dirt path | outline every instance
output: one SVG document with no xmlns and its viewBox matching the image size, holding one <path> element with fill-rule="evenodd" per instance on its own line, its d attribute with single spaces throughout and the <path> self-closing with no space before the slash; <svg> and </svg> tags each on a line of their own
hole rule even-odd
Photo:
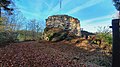
<svg viewBox="0 0 120 67">
<path fill-rule="evenodd" d="M 7 46 L 3 47 L 0 48 L 0 63 L 1 67 L 99 67 L 101 66 L 97 64 L 99 63 L 95 63 L 94 60 L 97 62 L 98 61 L 94 59 L 100 58 L 97 60 L 101 59 L 105 60 L 107 59 L 108 61 L 109 57 L 107 57 L 99 51 L 94 49 L 93 51 L 93 49 L 89 50 L 86 50 L 68 42 L 63 41 L 54 43 L 45 41 L 38 42 L 40 43 L 33 41 L 29 41 L 31 42 L 28 42 L 14 43 Z"/>
</svg>

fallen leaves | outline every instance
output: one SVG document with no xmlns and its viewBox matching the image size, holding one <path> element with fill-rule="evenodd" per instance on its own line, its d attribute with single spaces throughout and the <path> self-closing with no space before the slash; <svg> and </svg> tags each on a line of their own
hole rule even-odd
<svg viewBox="0 0 120 67">
<path fill-rule="evenodd" d="M 95 64 L 91 63 L 93 64 L 86 64 L 87 60 L 88 62 L 90 57 L 91 58 L 92 55 L 97 55 L 97 52 L 92 52 L 92 51 L 90 52 L 75 46 L 75 45 L 68 43 L 69 42 L 65 43 L 64 41 L 62 42 L 57 42 L 53 43 L 45 41 L 38 43 L 33 41 L 30 42 L 16 43 L 9 45 L 5 47 L 0 48 L 0 65 L 3 67 L 92 67 L 90 66 L 94 67 L 95 65 Z M 100 65 L 96 65 L 97 66 L 95 67 L 99 66 Z M 100 55 L 101 57 L 103 56 L 101 55 Z"/>
</svg>

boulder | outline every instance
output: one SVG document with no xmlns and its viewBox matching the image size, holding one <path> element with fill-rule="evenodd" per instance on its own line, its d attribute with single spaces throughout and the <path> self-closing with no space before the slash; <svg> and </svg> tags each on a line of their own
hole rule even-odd
<svg viewBox="0 0 120 67">
<path fill-rule="evenodd" d="M 54 15 L 47 18 L 49 19 L 46 19 L 46 28 L 44 30 L 42 38 L 45 40 L 50 41 L 55 41 L 53 42 L 64 40 L 64 39 L 69 40 L 72 38 L 70 37 L 80 36 L 80 21 L 76 18 L 66 15 Z"/>
<path fill-rule="evenodd" d="M 59 28 L 52 28 L 48 29 L 45 29 L 45 30 L 43 34 L 43 39 L 49 41 L 57 41 L 64 40 L 67 36 L 68 32 L 67 34 L 67 31 L 65 31 Z"/>
</svg>

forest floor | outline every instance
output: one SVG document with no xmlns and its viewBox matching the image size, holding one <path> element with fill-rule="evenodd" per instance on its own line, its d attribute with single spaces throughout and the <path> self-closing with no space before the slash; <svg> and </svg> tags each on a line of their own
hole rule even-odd
<svg viewBox="0 0 120 67">
<path fill-rule="evenodd" d="M 97 46 L 92 45 L 94 46 L 87 45 L 83 43 L 74 43 L 67 41 L 56 42 L 40 41 L 39 42 L 34 41 L 30 41 L 26 42 L 14 43 L 9 43 L 11 44 L 3 47 L 0 47 L 0 67 L 111 67 L 111 55 L 106 54 L 104 51 Z"/>
</svg>

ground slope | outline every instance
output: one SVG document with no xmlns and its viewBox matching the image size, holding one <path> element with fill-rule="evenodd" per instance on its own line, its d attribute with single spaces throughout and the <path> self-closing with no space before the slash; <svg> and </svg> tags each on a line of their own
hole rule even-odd
<svg viewBox="0 0 120 67">
<path fill-rule="evenodd" d="M 98 67 L 103 66 L 107 67 L 107 66 L 109 67 L 111 64 L 110 60 L 111 58 L 103 53 L 103 52 L 100 51 L 100 49 L 97 49 L 93 48 L 95 49 L 90 48 L 89 50 L 89 47 L 86 51 L 85 49 L 80 47 L 81 46 L 76 46 L 75 42 L 74 44 L 66 41 L 57 42 L 53 42 L 41 41 L 39 42 L 31 41 L 29 42 L 13 43 L 11 43 L 11 44 L 4 47 L 0 47 L 0 66 L 3 67 Z"/>
</svg>

